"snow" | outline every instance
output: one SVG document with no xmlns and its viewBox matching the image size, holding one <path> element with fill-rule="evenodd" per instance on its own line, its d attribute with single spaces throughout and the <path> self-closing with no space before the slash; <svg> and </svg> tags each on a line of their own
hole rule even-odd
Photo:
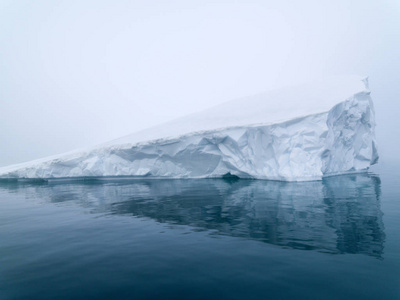
<svg viewBox="0 0 400 300">
<path fill-rule="evenodd" d="M 293 181 L 318 180 L 325 176 L 364 171 L 378 160 L 375 139 L 375 126 L 374 111 L 367 79 L 356 76 L 343 76 L 315 83 L 281 89 L 227 102 L 204 111 L 186 116 L 89 149 L 76 151 L 8 167 L 0 168 L 0 178 L 52 178 L 104 176 L 144 176 L 160 178 L 196 178 L 219 177 L 229 174 L 244 178 L 254 178 Z"/>
</svg>

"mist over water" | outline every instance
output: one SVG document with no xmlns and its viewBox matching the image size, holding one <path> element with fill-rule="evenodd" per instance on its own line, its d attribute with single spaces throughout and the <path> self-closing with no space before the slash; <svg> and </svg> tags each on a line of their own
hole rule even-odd
<svg viewBox="0 0 400 300">
<path fill-rule="evenodd" d="M 136 1 L 124 0 L 48 1 L 2 0 L 0 6 L 0 167 L 98 144 L 234 99 L 289 85 L 347 74 L 368 76 L 377 120 L 376 133 L 380 162 L 371 168 L 374 173 L 337 176 L 314 182 L 284 182 L 236 179 L 179 180 L 119 179 L 101 178 L 79 181 L 46 181 L 0 180 L 0 300 L 45 299 L 379 299 L 400 299 L 400 166 L 399 162 L 400 64 L 400 3 L 395 0 L 369 1 L 290 1 L 218 1 L 210 0 Z"/>
<path fill-rule="evenodd" d="M 400 135 L 398 120 L 400 92 L 398 88 L 400 63 L 399 57 L 400 47 L 400 6 L 397 0 L 367 1 L 274 1 L 171 1 L 86 1 L 15 1 L 5 0 L 0 3 L 0 129 L 0 166 L 23 162 L 105 142 L 226 101 L 305 81 L 327 78 L 332 75 L 354 74 L 370 77 L 370 85 L 376 109 L 378 146 L 382 159 L 397 158 L 398 144 L 393 137 Z"/>
</svg>

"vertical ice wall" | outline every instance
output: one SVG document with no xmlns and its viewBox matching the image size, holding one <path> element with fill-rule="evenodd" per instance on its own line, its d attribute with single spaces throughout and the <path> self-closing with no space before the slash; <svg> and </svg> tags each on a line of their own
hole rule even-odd
<svg viewBox="0 0 400 300">
<path fill-rule="evenodd" d="M 328 130 L 325 149 L 322 155 L 322 160 L 323 164 L 322 171 L 324 175 L 336 174 L 367 169 L 370 165 L 375 164 L 378 160 L 378 156 L 375 139 L 375 118 L 372 100 L 369 92 L 361 92 L 344 102 L 337 104 L 334 108 L 329 111 L 327 122 Z"/>
</svg>

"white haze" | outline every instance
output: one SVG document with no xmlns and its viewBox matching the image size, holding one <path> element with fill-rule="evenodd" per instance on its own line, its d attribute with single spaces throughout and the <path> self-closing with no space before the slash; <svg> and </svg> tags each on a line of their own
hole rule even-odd
<svg viewBox="0 0 400 300">
<path fill-rule="evenodd" d="M 278 87 L 340 74 L 368 75 L 376 110 L 379 151 L 383 160 L 397 157 L 400 133 L 399 103 L 400 61 L 400 1 L 150 1 L 0 1 L 0 167 L 103 142 L 235 98 L 253 94 Z"/>
</svg>

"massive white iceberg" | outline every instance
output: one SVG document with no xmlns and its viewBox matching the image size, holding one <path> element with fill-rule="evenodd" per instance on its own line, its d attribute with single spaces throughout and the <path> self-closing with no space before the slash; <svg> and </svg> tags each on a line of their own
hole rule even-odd
<svg viewBox="0 0 400 300">
<path fill-rule="evenodd" d="M 199 178 L 233 176 L 244 178 L 253 178 L 292 181 L 319 180 L 325 176 L 364 171 L 378 160 L 375 139 L 375 116 L 367 79 L 355 76 L 346 76 L 312 84 L 297 86 L 268 92 L 254 96 L 230 101 L 198 113 L 192 114 L 89 149 L 71 152 L 26 163 L 0 168 L 0 178 L 52 178 L 130 176 L 165 178 Z"/>
</svg>

